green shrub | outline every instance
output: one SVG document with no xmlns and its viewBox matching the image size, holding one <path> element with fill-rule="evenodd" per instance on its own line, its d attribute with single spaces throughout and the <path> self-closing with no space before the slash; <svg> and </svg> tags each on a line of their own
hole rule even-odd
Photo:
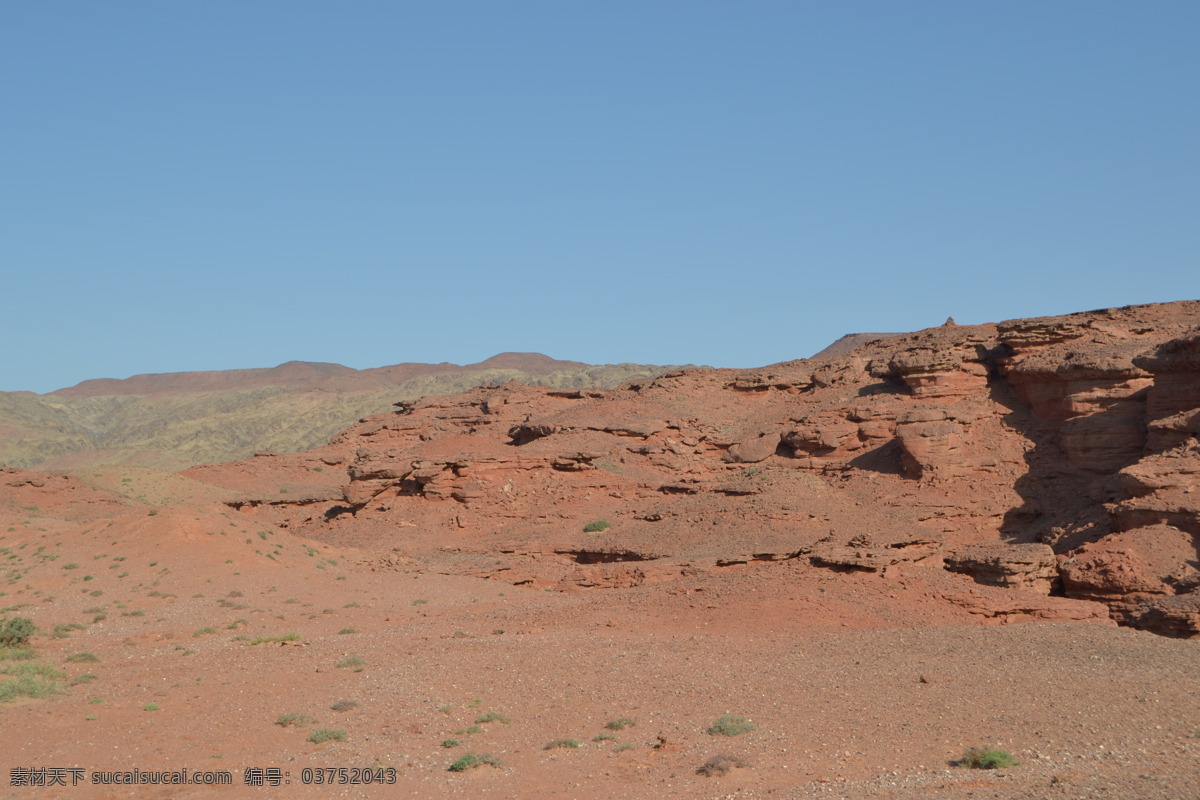
<svg viewBox="0 0 1200 800">
<path fill-rule="evenodd" d="M 160 710 L 160 705 L 154 702 L 152 702 L 145 705 L 144 708 L 145 711 L 155 711 Z"/>
<path fill-rule="evenodd" d="M 347 741 L 348 737 L 347 732 L 343 729 L 319 729 L 314 731 L 307 737 L 307 741 L 318 744 L 328 741 Z"/>
<path fill-rule="evenodd" d="M 486 765 L 498 768 L 502 767 L 502 761 L 491 754 L 485 753 L 483 754 L 467 754 L 456 760 L 448 767 L 449 771 L 462 772 L 472 769 L 478 768 Z"/>
<path fill-rule="evenodd" d="M 32 648 L 19 646 L 12 646 L 0 645 L 0 661 L 4 661 L 8 660 L 19 661 L 31 660 L 35 658 L 37 654 Z"/>
<path fill-rule="evenodd" d="M 37 628 L 31 619 L 22 617 L 13 617 L 1 621 L 0 628 L 0 646 L 17 647 L 24 645 L 36 633 Z"/>
<path fill-rule="evenodd" d="M 584 524 L 583 531 L 587 533 L 592 533 L 605 531 L 611 527 L 611 523 L 604 520 L 598 520 Z"/>
<path fill-rule="evenodd" d="M 348 655 L 339 660 L 336 664 L 336 668 L 342 668 L 362 666 L 366 665 L 366 660 L 357 655 Z"/>
<path fill-rule="evenodd" d="M 605 728 L 609 730 L 616 731 L 624 730 L 625 728 L 635 726 L 636 722 L 632 719 L 623 717 L 617 719 L 611 720 L 605 724 Z"/>
<path fill-rule="evenodd" d="M 573 739 L 560 739 L 548 743 L 543 749 L 547 750 L 560 749 L 578 749 L 580 746 L 580 741 Z"/>
<path fill-rule="evenodd" d="M 276 719 L 275 724 L 282 727 L 297 726 L 316 723 L 316 719 L 300 713 L 283 713 Z"/>
<path fill-rule="evenodd" d="M 206 626 L 198 629 L 193 633 L 193 637 L 200 637 L 206 635 L 216 634 L 218 632 L 216 628 L 211 626 Z"/>
<path fill-rule="evenodd" d="M 351 710 L 359 706 L 359 703 L 355 701 L 347 699 L 343 699 L 338 701 L 331 705 L 331 710 L 340 711 L 338 712 Z"/>
<path fill-rule="evenodd" d="M 19 663 L 5 665 L 0 668 L 0 674 L 6 674 L 17 678 L 30 677 L 41 677 L 53 680 L 58 680 L 66 677 L 63 673 L 49 665 L 37 662 L 23 661 Z"/>
<path fill-rule="evenodd" d="M 23 697 L 34 698 L 40 698 L 58 694 L 62 691 L 54 681 L 34 676 L 20 677 L 10 680 L 0 681 L 0 703 Z"/>
<path fill-rule="evenodd" d="M 499 722 L 503 724 L 508 724 L 512 721 L 502 714 L 495 712 L 489 712 L 482 715 L 475 720 L 475 724 L 484 724 L 494 722 Z"/>
<path fill-rule="evenodd" d="M 300 634 L 293 632 L 281 636 L 275 637 L 259 636 L 247 643 L 249 645 L 256 645 L 264 643 L 278 643 L 301 640 Z"/>
<path fill-rule="evenodd" d="M 707 729 L 707 733 L 714 735 L 735 736 L 750 732 L 757 728 L 746 718 L 738 716 L 725 714 L 718 719 Z"/>
<path fill-rule="evenodd" d="M 442 742 L 441 745 L 444 748 L 451 748 L 456 747 L 460 745 L 459 741 L 455 739 L 447 739 Z"/>
<path fill-rule="evenodd" d="M 6 680 L 0 681 L 0 702 L 4 702 L 22 697 L 39 698 L 62 693 L 58 683 L 65 675 L 49 665 L 27 661 L 22 661 L 18 663 L 6 664 L 0 668 L 0 674 L 11 676 Z"/>
<path fill-rule="evenodd" d="M 610 733 L 602 733 L 594 737 L 592 741 L 597 743 L 605 741 L 614 741 L 618 738 L 614 734 Z"/>
<path fill-rule="evenodd" d="M 98 662 L 100 658 L 89 652 L 80 652 L 67 657 L 63 661 L 70 663 L 91 663 Z"/>
<path fill-rule="evenodd" d="M 1011 767 L 1018 763 L 1011 754 L 1004 750 L 973 747 L 967 750 L 957 762 L 958 766 L 976 769 L 998 769 Z"/>
</svg>

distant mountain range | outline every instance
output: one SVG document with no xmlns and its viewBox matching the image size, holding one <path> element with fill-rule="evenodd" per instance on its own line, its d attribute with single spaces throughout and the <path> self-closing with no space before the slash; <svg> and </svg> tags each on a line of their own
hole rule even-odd
<svg viewBox="0 0 1200 800">
<path fill-rule="evenodd" d="M 138 375 L 125 379 L 95 379 L 42 395 L 26 392 L 0 393 L 0 465 L 68 470 L 109 463 L 171 468 L 239 459 L 261 450 L 292 452 L 317 446 L 362 417 L 389 410 L 395 402 L 431 395 L 454 393 L 485 384 L 511 381 L 564 388 L 610 387 L 634 378 L 651 377 L 676 367 L 632 364 L 596 365 L 554 359 L 539 353 L 502 353 L 473 365 L 407 363 L 361 370 L 338 364 L 294 361 L 270 368 Z"/>
</svg>

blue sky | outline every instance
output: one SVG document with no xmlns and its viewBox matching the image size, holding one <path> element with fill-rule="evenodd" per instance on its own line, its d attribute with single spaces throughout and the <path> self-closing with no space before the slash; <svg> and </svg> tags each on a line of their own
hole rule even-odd
<svg viewBox="0 0 1200 800">
<path fill-rule="evenodd" d="M 564 359 L 753 366 L 809 355 L 845 332 L 920 329 L 954 316 L 961 324 L 1200 297 L 1200 47 L 1200 2 L 1026 2 L 624 2 L 121 2 L 0 3 L 0 286 L 8 344 L 0 355 L 0 390 L 50 391 L 89 378 L 156 372 L 272 366 L 295 358 L 367 367 L 409 361 L 473 363 L 501 351 L 539 351 Z"/>
</svg>

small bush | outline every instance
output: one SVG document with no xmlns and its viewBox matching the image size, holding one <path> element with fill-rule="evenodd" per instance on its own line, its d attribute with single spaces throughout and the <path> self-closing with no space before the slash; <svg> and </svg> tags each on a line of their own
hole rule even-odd
<svg viewBox="0 0 1200 800">
<path fill-rule="evenodd" d="M 455 747 L 460 746 L 460 742 L 455 739 L 447 739 L 440 743 L 443 748 L 451 748 Z"/>
<path fill-rule="evenodd" d="M 998 769 L 1011 767 L 1017 764 L 1013 756 L 1004 750 L 973 747 L 966 751 L 956 764 L 961 767 L 976 769 Z"/>
<path fill-rule="evenodd" d="M 301 639 L 300 635 L 294 632 L 293 632 L 277 637 L 259 636 L 247 643 L 249 645 L 256 645 L 264 643 L 279 643 L 292 641 L 296 641 Z"/>
<path fill-rule="evenodd" d="M 145 711 L 155 711 L 160 710 L 160 705 L 154 702 L 152 702 L 145 705 L 144 708 Z"/>
<path fill-rule="evenodd" d="M 216 634 L 218 632 L 216 628 L 211 626 L 206 626 L 200 628 L 193 632 L 193 637 L 200 637 L 206 635 Z"/>
<path fill-rule="evenodd" d="M 484 724 L 494 722 L 499 722 L 503 724 L 508 724 L 512 721 L 502 714 L 495 712 L 489 712 L 482 715 L 475 720 L 475 724 Z"/>
<path fill-rule="evenodd" d="M 331 705 L 331 709 L 339 712 L 351 710 L 359 706 L 359 703 L 355 701 L 347 699 L 343 699 L 338 701 Z"/>
<path fill-rule="evenodd" d="M 502 761 L 488 753 L 482 754 L 467 754 L 456 760 L 448 767 L 448 771 L 461 772 L 487 765 L 496 768 L 502 767 Z"/>
<path fill-rule="evenodd" d="M 560 739 L 548 743 L 543 749 L 547 750 L 560 749 L 578 749 L 580 746 L 580 741 L 573 739 Z"/>
<path fill-rule="evenodd" d="M 276 719 L 275 724 L 282 727 L 297 726 L 316 723 L 317 720 L 304 714 L 294 713 L 283 713 Z"/>
<path fill-rule="evenodd" d="M 0 646 L 17 647 L 24 645 L 36 633 L 37 628 L 31 619 L 22 617 L 15 617 L 4 619 L 0 625 Z"/>
<path fill-rule="evenodd" d="M 614 734 L 610 733 L 602 733 L 594 737 L 592 741 L 596 743 L 607 741 L 614 741 L 618 738 Z"/>
<path fill-rule="evenodd" d="M 63 661 L 70 663 L 91 663 L 98 662 L 100 658 L 89 652 L 80 652 L 67 657 Z"/>
<path fill-rule="evenodd" d="M 11 676 L 9 680 L 0 681 L 0 703 L 22 697 L 39 698 L 62 693 L 57 681 L 65 677 L 62 673 L 48 665 L 35 662 L 24 661 L 19 663 L 6 665 L 0 669 L 0 673 Z"/>
<path fill-rule="evenodd" d="M 347 732 L 343 729 L 319 729 L 314 731 L 307 737 L 307 741 L 318 744 L 328 741 L 347 741 L 348 737 Z"/>
<path fill-rule="evenodd" d="M 357 633 L 356 629 L 349 627 L 341 629 L 337 633 L 340 635 L 354 634 Z"/>
<path fill-rule="evenodd" d="M 598 520 L 584 524 L 583 531 L 587 533 L 592 533 L 605 531 L 611 527 L 611 523 L 604 520 Z"/>
<path fill-rule="evenodd" d="M 746 718 L 738 716 L 726 714 L 716 720 L 712 726 L 706 732 L 712 735 L 735 736 L 744 734 L 752 731 L 757 728 Z"/>
<path fill-rule="evenodd" d="M 709 777 L 713 777 L 725 775 L 733 768 L 742 768 L 748 766 L 747 763 L 733 756 L 725 755 L 716 755 L 708 760 L 696 770 L 697 774 L 703 775 Z"/>
<path fill-rule="evenodd" d="M 632 719 L 623 717 L 617 719 L 611 720 L 604 725 L 607 730 L 617 731 L 623 730 L 628 727 L 632 727 L 636 725 L 636 722 Z"/>
<path fill-rule="evenodd" d="M 20 677 L 15 679 L 0 682 L 0 703 L 23 697 L 34 698 L 40 698 L 61 693 L 61 689 L 52 681 L 36 677 Z"/>
<path fill-rule="evenodd" d="M 65 677 L 64 673 L 46 664 L 35 662 L 23 662 L 0 667 L 0 674 L 10 675 L 17 678 L 28 677 L 41 677 L 53 680 L 58 680 Z"/>
<path fill-rule="evenodd" d="M 4 661 L 8 660 L 19 661 L 31 660 L 35 658 L 37 654 L 32 648 L 26 647 L 13 647 L 0 645 L 0 661 Z"/>
<path fill-rule="evenodd" d="M 357 655 L 348 655 L 339 660 L 336 664 L 336 668 L 342 668 L 362 666 L 366 665 L 366 660 Z"/>
</svg>

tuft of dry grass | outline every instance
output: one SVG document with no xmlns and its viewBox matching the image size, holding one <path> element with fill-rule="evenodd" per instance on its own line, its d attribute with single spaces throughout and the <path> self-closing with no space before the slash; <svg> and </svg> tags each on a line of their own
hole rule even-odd
<svg viewBox="0 0 1200 800">
<path fill-rule="evenodd" d="M 709 777 L 715 777 L 724 775 L 734 768 L 744 768 L 748 766 L 748 763 L 736 757 L 724 754 L 720 754 L 710 758 L 696 770 L 697 774 L 703 775 Z"/>
</svg>

